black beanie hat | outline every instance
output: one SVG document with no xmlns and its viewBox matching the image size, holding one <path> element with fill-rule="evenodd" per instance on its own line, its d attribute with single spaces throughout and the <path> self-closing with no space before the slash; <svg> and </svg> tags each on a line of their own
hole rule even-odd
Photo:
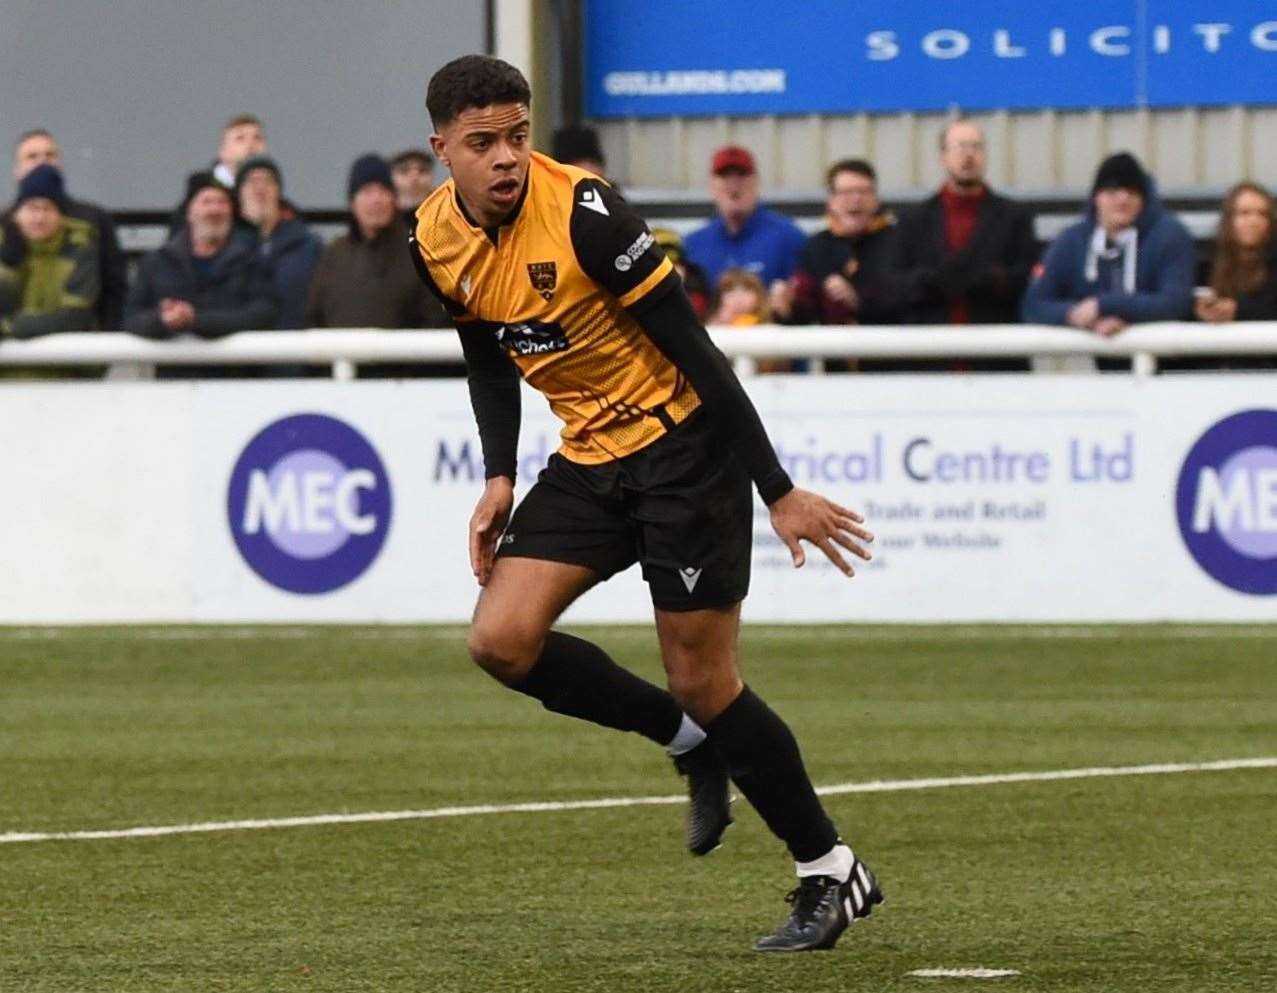
<svg viewBox="0 0 1277 993">
<path fill-rule="evenodd" d="M 364 186 L 370 183 L 379 183 L 395 194 L 395 189 L 389 165 L 379 154 L 368 153 L 355 160 L 350 169 L 347 187 L 348 201 L 353 199 L 357 192 Z"/>
<path fill-rule="evenodd" d="M 583 126 L 568 126 L 555 131 L 552 138 L 552 158 L 558 161 L 568 163 L 585 159 L 592 160 L 602 163 L 606 162 L 597 133 L 593 128 Z"/>
<path fill-rule="evenodd" d="M 1110 156 L 1101 163 L 1097 171 L 1092 189 L 1092 194 L 1101 190 L 1118 188 L 1136 191 L 1144 198 L 1148 196 L 1150 184 L 1149 177 L 1135 157 L 1125 151 Z"/>
<path fill-rule="evenodd" d="M 186 213 L 191 203 L 199 193 L 208 188 L 213 188 L 225 193 L 230 200 L 233 210 L 235 205 L 235 198 L 232 192 L 216 178 L 212 171 L 198 171 L 188 175 L 186 192 L 181 205 L 180 211 L 184 222 Z"/>
<path fill-rule="evenodd" d="M 66 212 L 66 196 L 62 172 L 53 165 L 45 163 L 36 167 L 26 174 L 19 183 L 17 195 L 13 205 L 15 209 L 27 200 L 41 198 L 52 201 L 62 213 Z"/>
<path fill-rule="evenodd" d="M 256 169 L 265 169 L 272 173 L 279 188 L 282 197 L 283 191 L 283 181 L 282 174 L 276 162 L 268 156 L 263 155 L 247 158 L 241 163 L 236 172 L 235 191 L 237 196 L 249 172 Z"/>
</svg>

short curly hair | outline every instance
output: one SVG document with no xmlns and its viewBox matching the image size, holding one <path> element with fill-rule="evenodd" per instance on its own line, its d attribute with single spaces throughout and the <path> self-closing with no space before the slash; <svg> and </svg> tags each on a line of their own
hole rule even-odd
<svg viewBox="0 0 1277 993">
<path fill-rule="evenodd" d="M 531 103 L 531 92 L 528 82 L 519 70 L 503 60 L 483 55 L 466 55 L 449 62 L 435 73 L 429 82 L 426 99 L 426 106 L 433 124 L 437 129 L 453 120 L 462 112 L 473 107 L 485 107 L 499 103 Z"/>
</svg>

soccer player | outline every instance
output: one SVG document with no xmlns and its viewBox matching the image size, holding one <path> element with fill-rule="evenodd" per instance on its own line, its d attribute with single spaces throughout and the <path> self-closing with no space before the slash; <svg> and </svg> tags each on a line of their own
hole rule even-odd
<svg viewBox="0 0 1277 993">
<path fill-rule="evenodd" d="M 813 790 L 791 730 L 741 679 L 736 663 L 740 604 L 748 589 L 752 528 L 751 480 L 770 509 L 771 524 L 801 567 L 806 539 L 849 576 L 854 573 L 843 552 L 868 560 L 869 535 L 859 514 L 791 484 L 751 402 L 691 309 L 679 279 L 641 219 L 602 179 L 531 151 L 529 140 L 530 87 L 517 69 L 495 58 L 473 55 L 453 60 L 432 76 L 427 94 L 432 150 L 452 176 L 421 205 L 409 247 L 420 274 L 451 313 L 461 338 L 488 481 L 468 526 L 470 559 L 481 590 L 468 641 L 474 661 L 506 686 L 539 700 L 548 710 L 642 735 L 667 748 L 689 783 L 688 846 L 695 855 L 715 849 L 730 818 L 730 778 L 794 855 L 799 881 L 786 922 L 755 945 L 758 950 L 797 951 L 832 947 L 845 928 L 883 899 L 873 875 L 839 836 Z M 634 676 L 591 643 L 551 628 L 563 610 L 585 591 L 638 561 L 650 589 L 669 691 Z M 512 515 L 520 408 L 519 376 L 543 393 L 564 424 L 561 446 Z"/>
</svg>

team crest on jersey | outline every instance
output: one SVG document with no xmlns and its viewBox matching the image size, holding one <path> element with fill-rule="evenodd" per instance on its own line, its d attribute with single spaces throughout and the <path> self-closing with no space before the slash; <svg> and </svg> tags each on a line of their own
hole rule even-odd
<svg viewBox="0 0 1277 993">
<path fill-rule="evenodd" d="M 555 261 L 537 262 L 527 264 L 527 268 L 532 287 L 548 302 L 551 298 L 557 285 L 557 270 Z"/>
</svg>

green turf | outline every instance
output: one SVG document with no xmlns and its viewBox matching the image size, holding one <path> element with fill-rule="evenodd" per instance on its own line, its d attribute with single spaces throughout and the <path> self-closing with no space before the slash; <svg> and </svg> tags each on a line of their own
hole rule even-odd
<svg viewBox="0 0 1277 993">
<path fill-rule="evenodd" d="M 679 808 L 658 806 L 130 839 L 0 844 L 0 992 L 287 991 L 469 992 L 974 990 L 1264 991 L 1277 987 L 1277 769 L 839 795 L 826 801 L 846 836 L 880 873 L 888 902 L 830 953 L 769 959 L 749 952 L 750 941 L 782 918 L 790 864 L 754 814 L 741 806 L 725 847 L 702 861 L 683 855 Z M 556 717 L 481 677 L 464 661 L 463 633 L 457 628 L 0 631 L 0 832 L 81 830 L 200 821 L 677 792 L 679 785 L 660 752 L 643 741 Z M 747 679 L 794 725 L 817 783 L 1277 756 L 1277 630 L 1261 628 L 842 628 L 747 628 L 743 644 Z M 656 676 L 651 631 L 626 627 L 589 632 L 629 667 Z M 984 981 L 909 978 L 911 969 L 978 966 L 1018 969 L 1022 977 Z"/>
</svg>

